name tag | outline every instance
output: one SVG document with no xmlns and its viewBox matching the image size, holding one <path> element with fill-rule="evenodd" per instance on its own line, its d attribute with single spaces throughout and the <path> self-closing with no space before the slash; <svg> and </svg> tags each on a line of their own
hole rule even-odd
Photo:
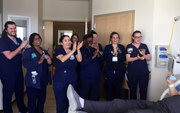
<svg viewBox="0 0 180 113">
<path fill-rule="evenodd" d="M 70 57 L 70 60 L 74 60 L 75 58 L 74 54 L 73 56 L 72 54 Z"/>
<path fill-rule="evenodd" d="M 113 56 L 112 58 L 112 62 L 118 62 L 118 57 L 117 56 Z"/>
<path fill-rule="evenodd" d="M 34 58 L 38 56 L 34 53 L 31 54 L 32 58 Z"/>
<path fill-rule="evenodd" d="M 127 54 L 128 52 L 129 54 L 133 52 L 133 48 L 128 48 L 127 50 Z"/>
</svg>

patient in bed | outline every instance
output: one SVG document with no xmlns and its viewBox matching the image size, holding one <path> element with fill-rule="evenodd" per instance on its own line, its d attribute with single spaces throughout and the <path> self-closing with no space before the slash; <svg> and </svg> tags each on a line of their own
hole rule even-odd
<svg viewBox="0 0 180 113">
<path fill-rule="evenodd" d="M 180 113 L 180 97 L 179 92 L 180 86 L 179 84 L 176 88 L 174 84 L 176 82 L 173 80 L 168 79 L 172 74 L 171 75 L 167 75 L 167 76 L 166 80 L 169 87 L 169 89 L 170 97 L 166 98 L 163 99 L 163 100 L 155 102 L 143 100 L 129 100 L 115 99 L 112 101 L 90 101 L 82 99 L 75 91 L 71 84 L 70 86 L 69 84 L 67 91 L 67 96 L 69 100 L 69 113 L 72 112 L 77 113 L 74 111 L 79 111 L 77 110 L 83 111 L 89 113 Z"/>
</svg>

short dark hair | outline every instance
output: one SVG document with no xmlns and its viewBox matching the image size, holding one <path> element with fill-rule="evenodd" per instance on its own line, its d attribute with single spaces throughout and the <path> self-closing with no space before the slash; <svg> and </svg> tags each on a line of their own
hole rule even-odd
<svg viewBox="0 0 180 113">
<path fill-rule="evenodd" d="M 67 35 L 62 35 L 59 40 L 59 43 L 63 43 L 62 42 L 65 37 L 67 37 L 71 38 Z"/>
<path fill-rule="evenodd" d="M 86 34 L 85 36 L 84 34 L 83 40 L 87 40 L 89 38 L 93 38 L 92 35 L 93 34 Z"/>
<path fill-rule="evenodd" d="M 90 34 L 93 34 L 91 35 L 96 34 L 98 33 L 93 30 L 91 30 Z"/>
<path fill-rule="evenodd" d="M 110 35 L 110 40 L 109 40 L 110 42 L 114 34 L 115 36 L 115 34 L 118 35 L 119 40 L 120 38 L 120 37 L 119 33 L 115 32 L 112 32 Z"/>
<path fill-rule="evenodd" d="M 32 47 L 33 45 L 33 43 L 36 35 L 39 36 L 40 39 L 42 40 L 41 36 L 37 33 L 32 33 L 29 38 L 29 43 Z"/>
<path fill-rule="evenodd" d="M 141 31 L 137 30 L 132 33 L 132 36 L 133 38 L 136 33 L 140 33 L 141 35 Z"/>
<path fill-rule="evenodd" d="M 6 30 L 8 29 L 8 25 L 16 25 L 16 23 L 12 21 L 7 21 L 4 25 L 4 29 L 2 33 L 2 37 L 7 37 L 7 33 Z"/>
</svg>

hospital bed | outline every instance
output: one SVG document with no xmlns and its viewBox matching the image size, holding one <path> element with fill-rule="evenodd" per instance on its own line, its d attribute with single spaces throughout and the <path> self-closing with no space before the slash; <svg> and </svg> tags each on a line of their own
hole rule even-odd
<svg viewBox="0 0 180 113">
<path fill-rule="evenodd" d="M 160 99 L 161 100 L 164 98 L 169 96 L 169 88 L 168 88 L 165 90 L 164 91 L 161 96 Z M 86 113 L 88 112 L 80 111 L 70 111 L 69 109 L 68 113 Z M 180 79 L 176 81 L 175 84 L 176 90 L 178 85 L 179 86 L 180 86 Z M 180 87 L 178 87 L 179 89 L 177 90 L 180 90 Z"/>
</svg>

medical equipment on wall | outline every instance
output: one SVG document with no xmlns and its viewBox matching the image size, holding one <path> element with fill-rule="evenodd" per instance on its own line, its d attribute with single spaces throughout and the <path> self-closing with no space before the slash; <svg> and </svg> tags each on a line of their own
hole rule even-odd
<svg viewBox="0 0 180 113">
<path fill-rule="evenodd" d="M 176 21 L 180 21 L 180 16 L 176 16 L 175 18 L 174 16 L 174 21 L 172 29 L 170 41 L 168 46 L 166 54 L 168 54 L 169 50 L 172 40 L 174 29 L 174 28 Z"/>
<path fill-rule="evenodd" d="M 156 54 L 156 63 L 155 61 L 156 67 L 164 68 L 167 68 L 168 67 L 169 57 L 166 53 L 167 53 L 167 51 L 168 45 L 157 45 L 155 46 Z"/>
<path fill-rule="evenodd" d="M 169 56 L 169 60 L 168 67 L 169 72 L 174 74 L 175 75 L 180 75 L 180 56 L 174 57 L 176 56 Z"/>
</svg>

